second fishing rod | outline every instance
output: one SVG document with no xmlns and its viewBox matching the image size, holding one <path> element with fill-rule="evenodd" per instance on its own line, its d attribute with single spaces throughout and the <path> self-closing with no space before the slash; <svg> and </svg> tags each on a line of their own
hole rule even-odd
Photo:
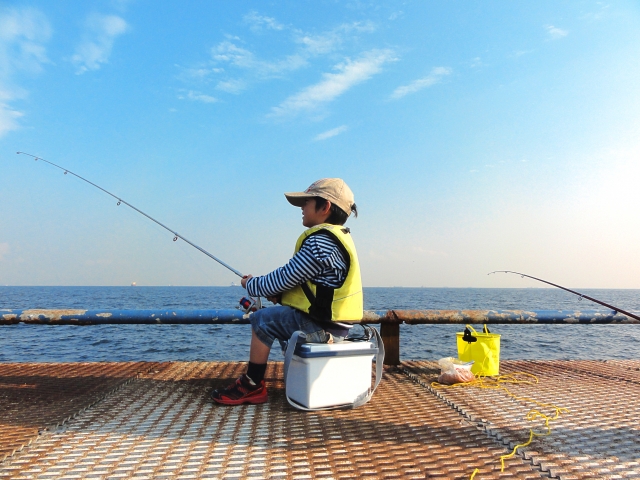
<svg viewBox="0 0 640 480">
<path fill-rule="evenodd" d="M 70 174 L 100 190 L 109 195 L 117 200 L 117 206 L 124 204 L 157 224 L 174 235 L 173 240 L 176 241 L 180 239 L 184 241 L 201 252 L 217 262 L 241 278 L 245 276 L 241 272 L 234 268 L 204 249 L 189 240 L 180 234 L 131 204 L 127 202 L 120 197 L 110 192 L 96 184 L 64 167 L 61 166 L 37 156 L 24 152 L 16 152 L 20 155 L 26 155 L 33 158 L 37 161 L 41 161 L 53 166 L 63 171 L 65 175 Z"/>
</svg>

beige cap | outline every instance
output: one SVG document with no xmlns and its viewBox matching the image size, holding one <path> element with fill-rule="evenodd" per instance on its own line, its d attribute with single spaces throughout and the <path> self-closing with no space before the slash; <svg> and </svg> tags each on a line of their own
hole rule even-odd
<svg viewBox="0 0 640 480">
<path fill-rule="evenodd" d="M 285 196 L 292 205 L 300 207 L 304 206 L 306 199 L 314 197 L 320 197 L 325 199 L 336 205 L 350 216 L 355 205 L 353 192 L 343 180 L 339 178 L 324 178 L 313 183 L 303 192 L 297 192 L 285 193 Z"/>
</svg>

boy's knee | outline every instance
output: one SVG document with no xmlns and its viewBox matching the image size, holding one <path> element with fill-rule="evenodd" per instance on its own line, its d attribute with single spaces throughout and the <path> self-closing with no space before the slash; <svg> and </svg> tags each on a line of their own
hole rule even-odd
<svg viewBox="0 0 640 480">
<path fill-rule="evenodd" d="M 276 339 L 272 337 L 252 324 L 252 337 L 255 337 L 259 341 L 266 346 L 270 348 L 275 340 Z"/>
</svg>

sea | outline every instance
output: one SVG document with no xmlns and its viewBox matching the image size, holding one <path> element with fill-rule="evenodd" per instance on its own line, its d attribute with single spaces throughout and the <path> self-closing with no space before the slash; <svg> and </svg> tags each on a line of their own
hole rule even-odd
<svg viewBox="0 0 640 480">
<path fill-rule="evenodd" d="M 118 361 L 236 361 L 247 360 L 251 334 L 249 325 L 131 325 L 61 326 L 16 324 L 0 326 L 0 362 L 95 362 Z M 0 286 L 0 309 L 62 309 L 233 309 L 245 292 L 241 287 L 26 287 Z M 491 326 L 491 332 L 501 334 L 501 359 L 640 359 L 640 324 L 594 325 L 543 325 L 516 324 Z M 605 308 L 559 289 L 536 288 L 516 289 L 440 288 L 371 288 L 364 289 L 365 309 L 375 310 L 404 309 L 586 310 L 609 311 Z M 456 356 L 456 332 L 463 330 L 463 325 L 400 325 L 400 348 L 402 360 L 437 360 L 444 357 Z M 580 292 L 633 313 L 640 313 L 640 289 L 585 289 Z M 270 355 L 270 360 L 283 360 L 277 341 Z"/>
</svg>

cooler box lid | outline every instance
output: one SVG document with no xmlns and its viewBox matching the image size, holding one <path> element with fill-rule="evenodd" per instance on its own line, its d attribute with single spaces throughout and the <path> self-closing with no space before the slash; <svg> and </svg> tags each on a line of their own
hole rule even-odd
<svg viewBox="0 0 640 480">
<path fill-rule="evenodd" d="M 294 354 L 302 358 L 328 357 L 339 356 L 374 355 L 378 353 L 378 349 L 372 342 L 366 341 L 344 341 L 330 344 L 310 343 L 297 344 Z"/>
</svg>

